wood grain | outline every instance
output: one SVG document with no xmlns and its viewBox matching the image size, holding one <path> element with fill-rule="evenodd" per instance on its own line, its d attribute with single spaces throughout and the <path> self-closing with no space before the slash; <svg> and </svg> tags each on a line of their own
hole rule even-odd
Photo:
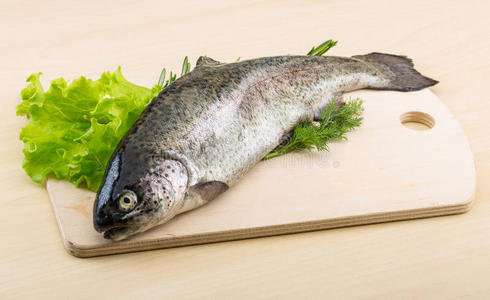
<svg viewBox="0 0 490 300">
<path fill-rule="evenodd" d="M 113 1 L 18 1 L 0 2 L 0 82 L 1 86 L 0 181 L 3 195 L 0 199 L 0 299 L 62 298 L 82 299 L 105 298 L 131 299 L 138 298 L 222 298 L 246 299 L 260 298 L 405 299 L 409 298 L 454 299 L 486 299 L 490 293 L 490 147 L 489 131 L 490 99 L 488 92 L 490 73 L 490 3 L 486 1 L 385 1 L 381 0 L 365 1 L 221 1 L 118 1 L 116 6 Z M 441 82 L 432 90 L 443 101 L 464 129 L 475 157 L 477 180 L 476 200 L 469 213 L 447 217 L 398 222 L 247 240 L 84 259 L 74 258 L 63 249 L 60 236 L 45 187 L 32 183 L 21 168 L 22 148 L 17 136 L 25 121 L 15 116 L 15 108 L 27 76 L 33 72 L 44 71 L 45 82 L 59 76 L 73 78 L 82 74 L 93 78 L 121 64 L 128 79 L 147 86 L 155 83 L 163 65 L 178 71 L 183 55 L 189 55 L 192 61 L 204 54 L 223 61 L 286 53 L 303 53 L 327 38 L 339 39 L 339 45 L 330 50 L 333 55 L 350 55 L 376 51 L 409 55 L 421 72 Z"/>
<path fill-rule="evenodd" d="M 46 184 L 66 249 L 75 256 L 85 257 L 240 239 L 400 220 L 452 214 L 466 212 L 471 206 L 474 196 L 476 182 L 473 156 L 463 130 L 441 101 L 427 89 L 422 91 L 408 93 L 380 91 L 359 91 L 344 96 L 363 99 L 365 108 L 363 126 L 349 135 L 349 142 L 338 142 L 330 145 L 330 152 L 310 152 L 294 153 L 260 163 L 251 170 L 236 185 L 206 206 L 178 216 L 168 223 L 122 242 L 107 241 L 93 229 L 91 212 L 95 193 L 74 187 L 68 182 L 51 179 Z M 425 131 L 407 129 L 402 121 L 417 121 L 432 128 Z"/>
</svg>

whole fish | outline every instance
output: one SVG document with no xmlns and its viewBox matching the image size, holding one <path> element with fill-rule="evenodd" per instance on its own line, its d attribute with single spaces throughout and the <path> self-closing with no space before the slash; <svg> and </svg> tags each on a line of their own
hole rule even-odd
<svg viewBox="0 0 490 300">
<path fill-rule="evenodd" d="M 118 146 L 108 164 L 104 180 L 94 202 L 94 227 L 108 239 L 120 240 L 168 221 L 178 214 L 198 207 L 212 200 L 232 186 L 240 177 L 280 143 L 283 137 L 292 131 L 302 121 L 315 119 L 331 99 L 339 99 L 344 92 L 365 88 L 386 90 L 413 91 L 434 85 L 437 81 L 423 76 L 413 68 L 413 62 L 406 57 L 380 53 L 372 53 L 353 57 L 313 56 L 282 56 L 261 58 L 232 63 L 221 63 L 208 57 L 200 57 L 193 71 L 179 78 L 165 89 L 150 103 Z"/>
</svg>

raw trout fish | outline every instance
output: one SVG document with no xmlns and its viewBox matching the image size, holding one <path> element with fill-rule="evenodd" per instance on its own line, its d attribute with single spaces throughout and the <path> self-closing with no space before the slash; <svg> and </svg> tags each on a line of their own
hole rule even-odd
<svg viewBox="0 0 490 300">
<path fill-rule="evenodd" d="M 300 122 L 313 119 L 333 99 L 339 99 L 343 93 L 363 88 L 404 91 L 415 91 L 434 85 L 437 81 L 423 76 L 413 68 L 413 62 L 406 57 L 380 53 L 371 53 L 352 57 L 314 56 L 282 56 L 261 58 L 232 63 L 221 63 L 208 57 L 200 57 L 193 71 L 179 78 L 166 88 L 152 101 L 119 144 L 108 164 L 104 180 L 94 203 L 94 228 L 108 239 L 121 240 L 168 221 L 178 214 L 194 209 L 212 200 L 232 186 L 241 176 L 277 146 L 283 137 L 292 131 Z"/>
</svg>

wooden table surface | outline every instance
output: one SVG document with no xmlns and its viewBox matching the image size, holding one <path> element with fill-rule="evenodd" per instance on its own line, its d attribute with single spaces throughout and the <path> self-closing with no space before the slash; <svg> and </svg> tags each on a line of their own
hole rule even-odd
<svg viewBox="0 0 490 300">
<path fill-rule="evenodd" d="M 1 87 L 0 180 L 3 195 L 0 199 L 0 298 L 142 298 L 239 298 L 319 298 L 328 295 L 333 299 L 348 298 L 488 298 L 490 294 L 490 97 L 488 91 L 490 72 L 490 6 L 488 1 L 229 1 L 119 1 L 99 1 L 3 1 L 0 5 L 0 83 Z M 440 81 L 433 89 L 459 120 L 468 136 L 476 160 L 477 186 L 476 201 L 472 210 L 462 215 L 348 228 L 86 259 L 75 258 L 64 250 L 45 188 L 30 181 L 21 168 L 22 145 L 17 136 L 25 120 L 15 116 L 15 106 L 20 100 L 19 94 L 29 73 L 43 71 L 45 81 L 58 77 L 73 78 L 83 74 L 93 78 L 120 65 L 129 80 L 148 86 L 156 81 L 163 65 L 179 71 L 182 56 L 187 55 L 194 61 L 201 53 L 223 61 L 270 55 L 305 53 L 311 46 L 329 38 L 339 39 L 339 45 L 331 50 L 332 55 L 351 55 L 377 51 L 410 55 L 421 72 Z"/>
</svg>

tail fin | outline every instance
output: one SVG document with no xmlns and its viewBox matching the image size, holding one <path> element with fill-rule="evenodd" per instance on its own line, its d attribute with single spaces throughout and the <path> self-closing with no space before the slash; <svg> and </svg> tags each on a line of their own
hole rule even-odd
<svg viewBox="0 0 490 300">
<path fill-rule="evenodd" d="M 377 69 L 382 72 L 385 77 L 390 80 L 390 86 L 384 87 L 371 87 L 374 88 L 380 88 L 385 89 L 387 88 L 402 91 L 413 91 L 420 90 L 427 87 L 432 86 L 438 83 L 438 81 L 432 79 L 424 76 L 414 69 L 414 65 L 411 59 L 410 59 L 405 56 L 400 56 L 375 52 L 364 55 L 353 56 L 353 58 L 358 59 L 372 65 Z"/>
</svg>

